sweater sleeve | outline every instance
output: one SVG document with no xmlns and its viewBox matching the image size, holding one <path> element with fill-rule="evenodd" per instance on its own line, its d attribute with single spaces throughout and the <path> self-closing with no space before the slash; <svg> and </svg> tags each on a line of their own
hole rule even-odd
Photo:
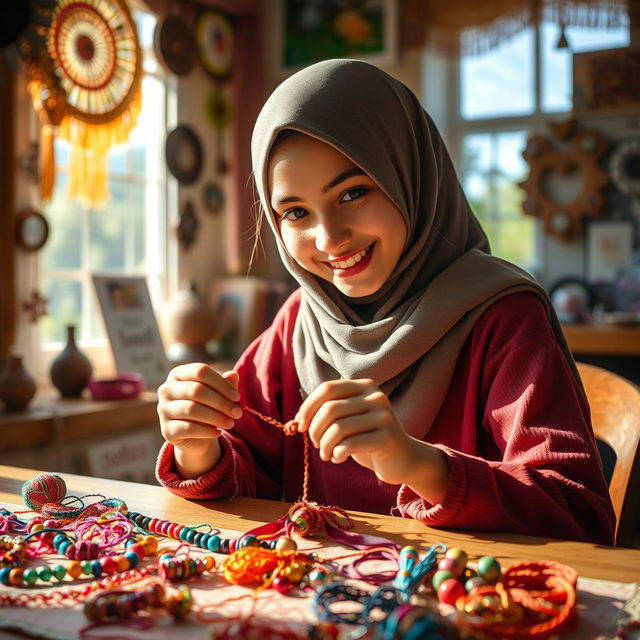
<svg viewBox="0 0 640 640">
<path fill-rule="evenodd" d="M 279 499 L 282 494 L 282 478 L 283 432 L 246 410 L 232 429 L 220 435 L 221 456 L 217 464 L 209 471 L 194 479 L 184 479 L 178 474 L 172 445 L 165 443 L 161 449 L 156 466 L 156 475 L 161 484 L 178 496 L 196 499 L 212 499 L 239 496 Z M 293 294 L 278 313 L 271 327 L 255 340 L 242 355 L 234 368 L 239 373 L 239 387 L 241 402 L 265 415 L 283 422 L 293 416 L 283 417 L 281 407 L 283 356 L 299 302 L 299 295 Z M 285 375 L 284 384 L 290 383 Z"/>
<path fill-rule="evenodd" d="M 440 504 L 431 505 L 406 486 L 401 487 L 398 496 L 398 507 L 402 515 L 413 517 L 428 525 L 460 529 L 511 531 L 534 535 L 612 544 L 615 519 L 593 435 L 586 398 L 557 342 L 541 302 L 531 294 L 518 294 L 518 314 L 513 311 L 513 300 L 504 299 L 494 304 L 476 324 L 455 373 L 465 369 L 478 382 L 461 386 L 465 395 L 457 400 L 475 408 L 475 445 L 459 450 L 439 444 L 450 465 L 450 482 L 445 496 Z"/>
</svg>

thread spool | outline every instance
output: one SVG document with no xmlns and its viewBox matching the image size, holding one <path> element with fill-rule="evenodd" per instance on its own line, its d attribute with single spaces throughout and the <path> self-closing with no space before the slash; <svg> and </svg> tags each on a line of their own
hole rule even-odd
<svg viewBox="0 0 640 640">
<path fill-rule="evenodd" d="M 30 480 L 23 483 L 22 490 L 23 499 L 26 505 L 35 511 L 40 511 L 45 504 L 60 504 L 65 497 L 67 489 L 66 484 L 62 478 L 57 474 L 53 473 L 43 473 Z"/>
</svg>

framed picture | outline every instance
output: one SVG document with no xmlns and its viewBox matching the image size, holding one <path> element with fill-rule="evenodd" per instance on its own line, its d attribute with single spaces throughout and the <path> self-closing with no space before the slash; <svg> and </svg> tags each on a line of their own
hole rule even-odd
<svg viewBox="0 0 640 640">
<path fill-rule="evenodd" d="M 619 269 L 627 263 L 632 252 L 634 232 L 633 222 L 629 220 L 621 220 L 617 221 L 593 222 L 589 224 L 587 236 L 587 277 L 593 283 L 613 282 Z"/>
<path fill-rule="evenodd" d="M 396 61 L 398 46 L 398 0 L 361 0 L 350 3 L 327 2 L 311 3 L 301 0 L 275 0 L 276 24 L 274 40 L 278 48 L 277 65 L 282 72 L 290 73 L 315 62 L 332 58 L 356 58 L 382 65 L 392 64 Z"/>
<path fill-rule="evenodd" d="M 156 387 L 164 381 L 169 370 L 169 366 L 152 306 L 145 278 L 133 276 L 94 275 L 93 280 L 117 370 L 121 373 L 135 372 L 142 375 L 147 388 Z"/>
<path fill-rule="evenodd" d="M 640 106 L 640 94 L 638 90 L 638 79 L 640 75 L 640 51 L 627 48 L 612 49 L 577 53 L 573 54 L 573 111 L 603 111 Z"/>
</svg>

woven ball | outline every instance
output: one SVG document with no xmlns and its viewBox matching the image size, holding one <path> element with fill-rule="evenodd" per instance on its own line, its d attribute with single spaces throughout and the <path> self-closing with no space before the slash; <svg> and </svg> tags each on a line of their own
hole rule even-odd
<svg viewBox="0 0 640 640">
<path fill-rule="evenodd" d="M 60 476 L 54 473 L 43 473 L 30 480 L 25 482 L 22 487 L 22 493 L 23 499 L 26 505 L 35 511 L 40 511 L 43 505 L 53 503 L 60 504 L 65 497 L 67 489 L 65 482 Z"/>
</svg>

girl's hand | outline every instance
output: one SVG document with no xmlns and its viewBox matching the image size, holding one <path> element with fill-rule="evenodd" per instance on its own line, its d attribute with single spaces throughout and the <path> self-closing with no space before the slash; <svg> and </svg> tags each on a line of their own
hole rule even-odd
<svg viewBox="0 0 640 640">
<path fill-rule="evenodd" d="M 166 380 L 158 389 L 158 404 L 157 409 L 160 420 L 161 432 L 166 441 L 174 446 L 177 465 L 182 476 L 186 478 L 196 477 L 214 466 L 220 457 L 220 449 L 217 439 L 223 431 L 233 428 L 236 419 L 242 415 L 242 410 L 235 404 L 241 398 L 237 389 L 238 375 L 234 370 L 220 374 L 204 363 L 191 363 L 175 367 L 171 370 Z"/>
<path fill-rule="evenodd" d="M 390 484 L 407 484 L 432 503 L 439 502 L 444 495 L 448 478 L 448 466 L 443 453 L 435 447 L 411 437 L 406 433 L 396 417 L 387 396 L 369 379 L 341 380 L 324 382 L 308 396 L 302 404 L 296 417 L 299 432 L 308 431 L 311 442 L 318 448 L 322 460 L 340 463 L 351 457 L 361 465 L 373 471 L 379 479 Z"/>
</svg>

